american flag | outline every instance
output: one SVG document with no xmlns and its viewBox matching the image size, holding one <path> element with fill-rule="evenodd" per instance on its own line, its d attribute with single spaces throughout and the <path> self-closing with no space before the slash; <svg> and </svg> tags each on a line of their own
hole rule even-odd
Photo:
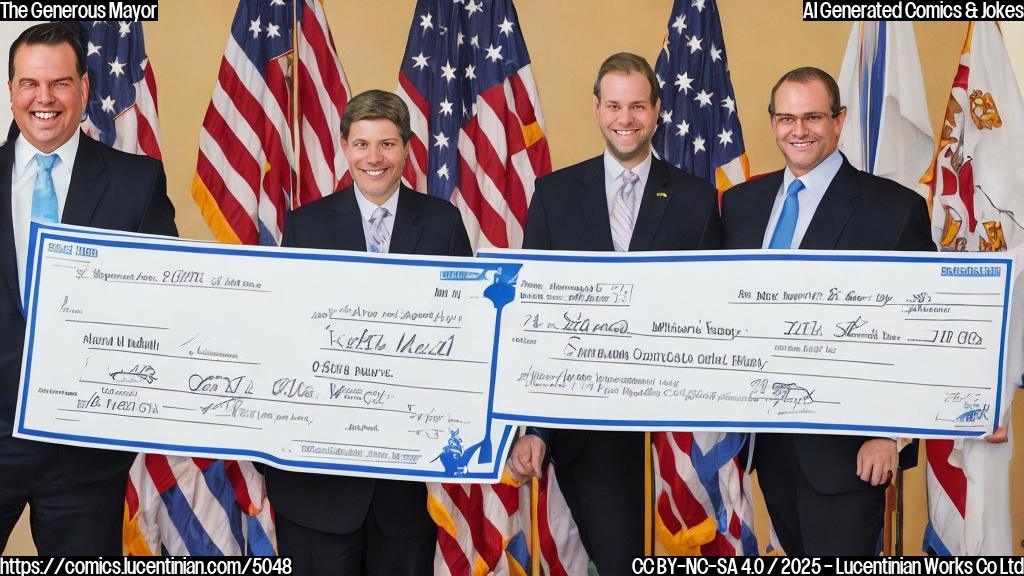
<svg viewBox="0 0 1024 576">
<path fill-rule="evenodd" d="M 172 457 L 156 454 L 142 454 L 136 460 L 130 472 L 125 505 L 126 510 L 123 547 L 125 554 L 134 556 L 171 555 L 237 556 L 242 555 L 266 556 L 275 555 L 276 539 L 271 509 L 265 493 L 263 479 L 250 462 L 242 462 L 180 457 Z"/>
<path fill-rule="evenodd" d="M 408 104 L 412 117 L 413 134 L 404 176 L 409 187 L 450 201 L 459 208 L 475 249 L 487 247 L 520 247 L 535 178 L 552 170 L 537 89 L 516 11 L 511 0 L 418 0 L 400 72 L 397 92 Z"/>
<path fill-rule="evenodd" d="M 720 194 L 733 185 L 745 181 L 750 174 L 728 66 L 720 20 L 715 0 L 676 0 L 670 17 L 667 35 L 656 65 L 656 72 L 661 89 L 661 113 L 660 125 L 653 139 L 653 146 L 660 158 L 715 185 Z"/>
<path fill-rule="evenodd" d="M 217 239 L 222 242 L 269 245 L 279 245 L 286 211 L 334 192 L 346 176 L 347 167 L 340 149 L 339 121 L 350 92 L 319 0 L 241 0 L 237 9 L 211 101 L 200 132 L 200 151 L 191 192 Z M 298 104 L 299 151 L 293 150 L 294 102 Z M 294 22 L 298 22 L 298 60 L 293 42 Z"/>
<path fill-rule="evenodd" d="M 81 127 L 88 135 L 116 149 L 161 159 L 155 80 L 145 49 L 142 25 L 138 22 L 91 21 L 78 23 L 86 51 L 86 61 L 90 84 L 90 91 L 86 120 Z"/>
<path fill-rule="evenodd" d="M 558 484 L 554 464 L 549 463 L 543 477 L 539 481 L 537 500 L 537 528 L 540 551 L 540 563 L 544 573 L 550 576 L 583 576 L 596 572 L 596 567 L 591 572 L 591 562 L 582 544 L 577 527 Z"/>
<path fill-rule="evenodd" d="M 138 455 L 130 472 L 125 499 L 124 553 L 131 555 L 178 554 L 230 555 L 251 554 L 274 554 L 274 532 L 270 509 L 265 497 L 262 478 L 250 462 L 219 461 L 149 454 Z M 119 150 L 161 158 L 155 80 L 146 55 L 141 24 L 124 22 L 78 22 L 87 54 L 86 61 L 90 84 L 88 116 L 82 127 L 91 136 Z"/>
<path fill-rule="evenodd" d="M 720 194 L 730 187 L 747 179 L 749 170 L 729 72 L 718 10 L 714 0 L 676 0 L 669 21 L 668 32 L 655 70 L 660 84 L 661 112 L 660 125 L 653 139 L 654 150 L 664 160 L 715 185 Z M 652 433 L 655 462 L 656 540 L 672 555 L 757 555 L 757 545 L 753 530 L 753 509 L 749 479 L 743 472 L 737 456 L 742 444 L 742 435 L 731 433 L 695 432 Z"/>
<path fill-rule="evenodd" d="M 430 483 L 428 487 L 428 509 L 438 527 L 434 567 L 434 574 L 441 576 L 468 576 L 482 574 L 493 574 L 499 576 L 515 576 L 528 574 L 530 566 L 528 534 L 525 527 L 529 525 L 528 507 L 520 505 L 524 500 L 529 503 L 528 486 L 518 487 L 508 484 L 485 485 L 481 484 L 444 484 Z"/>
</svg>

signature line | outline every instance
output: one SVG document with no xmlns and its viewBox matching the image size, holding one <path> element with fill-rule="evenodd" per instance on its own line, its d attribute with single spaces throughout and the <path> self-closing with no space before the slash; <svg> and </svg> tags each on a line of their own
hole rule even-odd
<svg viewBox="0 0 1024 576">
<path fill-rule="evenodd" d="M 837 362 L 855 363 L 888 366 L 894 366 L 894 363 L 878 362 L 856 360 L 812 357 L 797 356 L 781 355 L 772 355 L 772 357 L 779 358 L 799 359 L 806 360 L 815 360 Z"/>
</svg>

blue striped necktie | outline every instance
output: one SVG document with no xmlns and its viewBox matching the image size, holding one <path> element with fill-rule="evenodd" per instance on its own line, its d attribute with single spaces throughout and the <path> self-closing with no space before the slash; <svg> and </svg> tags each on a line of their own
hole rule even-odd
<svg viewBox="0 0 1024 576">
<path fill-rule="evenodd" d="M 769 249 L 787 249 L 791 248 L 792 241 L 799 214 L 798 192 L 804 188 L 804 185 L 798 178 L 790 183 L 781 212 L 769 245 Z"/>
<path fill-rule="evenodd" d="M 58 208 L 57 197 L 51 173 L 53 166 L 60 156 L 36 154 L 34 159 L 38 166 L 33 189 L 31 218 L 35 220 L 45 222 L 58 222 Z"/>
</svg>

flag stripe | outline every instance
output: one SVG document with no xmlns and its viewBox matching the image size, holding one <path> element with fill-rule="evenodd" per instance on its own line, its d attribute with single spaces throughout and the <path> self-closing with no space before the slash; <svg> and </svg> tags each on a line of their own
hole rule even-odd
<svg viewBox="0 0 1024 576">
<path fill-rule="evenodd" d="M 200 154 L 197 163 L 197 174 L 203 185 L 215 202 L 211 208 L 221 213 L 233 232 L 235 232 L 242 244 L 256 243 L 258 233 L 254 220 L 255 215 L 245 210 L 242 205 L 230 192 L 220 174 L 207 159 L 206 154 Z M 202 131 L 199 137 L 203 138 Z"/>
<path fill-rule="evenodd" d="M 299 86 L 298 101 L 301 138 L 300 146 L 304 157 L 300 158 L 301 174 L 299 205 L 305 204 L 332 193 L 338 188 L 338 183 L 346 178 L 349 167 L 340 147 L 340 119 L 350 92 L 326 19 L 322 4 L 319 0 L 306 0 L 303 5 L 299 39 Z"/>
</svg>

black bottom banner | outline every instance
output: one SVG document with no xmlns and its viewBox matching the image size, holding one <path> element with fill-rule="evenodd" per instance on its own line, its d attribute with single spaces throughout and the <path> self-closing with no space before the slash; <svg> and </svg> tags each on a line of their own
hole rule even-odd
<svg viewBox="0 0 1024 576">
<path fill-rule="evenodd" d="M 1024 557 L 801 557 L 770 556 L 768 557 L 638 557 L 633 559 L 630 569 L 634 575 L 735 575 L 739 576 L 768 575 L 786 576 L 841 575 L 940 575 L 944 576 L 975 575 L 1024 575 Z"/>
<path fill-rule="evenodd" d="M 249 576 L 270 575 L 292 575 L 292 560 L 288 557 L 116 557 L 0 557 L 0 576 L 53 575 L 241 575 Z"/>
</svg>

